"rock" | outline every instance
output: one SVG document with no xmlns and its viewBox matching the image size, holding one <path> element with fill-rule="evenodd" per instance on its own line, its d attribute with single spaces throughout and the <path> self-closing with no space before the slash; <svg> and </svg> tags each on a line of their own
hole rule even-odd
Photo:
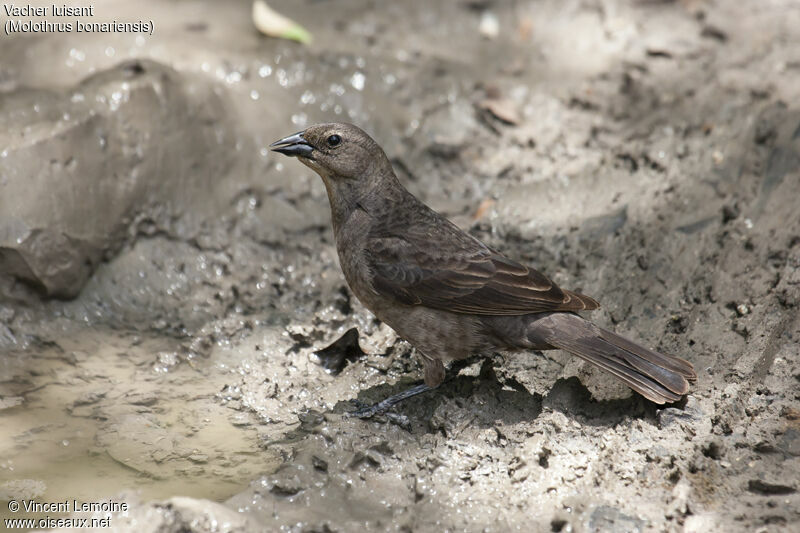
<svg viewBox="0 0 800 533">
<path fill-rule="evenodd" d="M 638 518 L 626 515 L 619 510 L 609 506 L 599 506 L 590 514 L 589 521 L 588 530 L 595 532 L 639 532 L 643 531 L 645 525 L 644 521 Z"/>
<path fill-rule="evenodd" d="M 351 328 L 338 339 L 328 346 L 313 353 L 314 361 L 321 365 L 330 373 L 335 375 L 340 373 L 349 361 L 353 361 L 365 355 L 358 342 L 358 328 Z"/>
<path fill-rule="evenodd" d="M 179 533 L 183 532 L 204 533 L 229 533 L 262 530 L 263 529 L 250 514 L 242 513 L 218 503 L 208 500 L 183 497 L 174 497 L 166 501 L 141 504 L 132 495 L 115 499 L 126 504 L 126 510 L 109 514 L 105 512 L 83 513 L 75 513 L 75 518 L 92 518 L 100 520 L 110 517 L 109 523 L 113 526 L 114 531 L 122 533 Z"/>
<path fill-rule="evenodd" d="M 304 465 L 294 464 L 286 464 L 280 468 L 273 474 L 264 478 L 262 485 L 267 488 L 270 494 L 280 497 L 288 497 L 296 495 L 310 486 L 313 486 L 317 478 L 318 471 L 315 469 L 310 471 Z"/>
<path fill-rule="evenodd" d="M 24 398 L 19 396 L 12 396 L 10 397 L 0 397 L 0 410 L 8 409 L 24 404 Z"/>
<path fill-rule="evenodd" d="M 47 486 L 44 481 L 36 479 L 17 479 L 4 482 L 0 486 L 0 499 L 5 500 L 27 500 L 40 498 L 46 491 Z"/>
<path fill-rule="evenodd" d="M 771 483 L 763 481 L 759 479 L 754 479 L 749 481 L 747 487 L 750 492 L 763 495 L 783 495 L 795 493 L 798 490 L 791 486 L 779 483 Z"/>
<path fill-rule="evenodd" d="M 787 454 L 795 456 L 800 456 L 800 431 L 792 428 L 785 432 L 780 442 L 780 450 Z"/>
<path fill-rule="evenodd" d="M 494 99 L 488 98 L 478 103 L 478 108 L 487 112 L 497 119 L 504 123 L 511 125 L 518 125 L 520 122 L 520 118 L 519 113 L 514 104 L 510 99 Z"/>
<path fill-rule="evenodd" d="M 110 257 L 124 244 L 126 236 L 136 236 L 138 226 L 147 224 L 157 232 L 199 198 L 208 196 L 208 190 L 230 164 L 230 136 L 226 134 L 224 110 L 210 87 L 188 80 L 172 69 L 151 61 L 133 60 L 92 76 L 67 90 L 41 91 L 24 88 L 3 96 L 0 120 L 4 125 L 0 141 L 0 272 L 32 283 L 50 297 L 71 298 L 77 295 L 99 262 Z"/>
<path fill-rule="evenodd" d="M 683 408 L 677 407 L 668 407 L 657 411 L 656 419 L 659 429 L 673 428 L 676 423 L 680 426 L 686 425 L 690 425 L 703 417 L 703 412 L 697 401 L 689 397 L 686 404 Z"/>
<path fill-rule="evenodd" d="M 712 459 L 717 460 L 721 459 L 724 455 L 725 451 L 724 445 L 718 440 L 712 440 L 706 444 L 702 447 L 702 451 L 703 455 Z"/>
</svg>

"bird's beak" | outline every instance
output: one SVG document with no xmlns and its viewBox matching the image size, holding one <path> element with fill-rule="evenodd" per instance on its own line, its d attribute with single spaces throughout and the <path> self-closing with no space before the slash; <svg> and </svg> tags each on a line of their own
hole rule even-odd
<svg viewBox="0 0 800 533">
<path fill-rule="evenodd" d="M 313 148 L 303 137 L 303 132 L 299 132 L 281 139 L 271 144 L 270 148 L 274 151 L 281 153 L 288 156 L 296 156 L 310 158 Z"/>
</svg>

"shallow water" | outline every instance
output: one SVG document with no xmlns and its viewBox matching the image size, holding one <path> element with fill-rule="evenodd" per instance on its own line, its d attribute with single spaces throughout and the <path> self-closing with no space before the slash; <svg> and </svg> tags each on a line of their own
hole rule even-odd
<svg viewBox="0 0 800 533">
<path fill-rule="evenodd" d="M 159 499 L 179 494 L 222 501 L 241 490 L 257 474 L 274 469 L 279 461 L 273 454 L 260 448 L 257 431 L 250 426 L 256 417 L 247 413 L 231 413 L 231 407 L 222 405 L 224 398 L 217 395 L 235 374 L 235 365 L 226 360 L 224 349 L 215 358 L 184 357 L 178 341 L 91 327 L 59 340 L 59 344 L 3 357 L 0 372 L 0 392 L 4 399 L 15 398 L 21 404 L 0 411 L 0 497 L 3 501 L 0 516 L 8 515 L 6 500 L 34 498 L 42 503 L 76 499 L 83 502 L 103 501 L 123 489 L 136 491 L 141 500 Z"/>
</svg>

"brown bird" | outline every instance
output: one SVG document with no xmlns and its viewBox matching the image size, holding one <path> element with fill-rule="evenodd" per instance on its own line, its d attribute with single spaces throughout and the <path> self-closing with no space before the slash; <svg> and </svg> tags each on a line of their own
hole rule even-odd
<svg viewBox="0 0 800 533">
<path fill-rule="evenodd" d="M 692 365 L 683 359 L 653 351 L 587 321 L 574 312 L 597 309 L 600 305 L 592 297 L 560 288 L 546 276 L 507 257 L 479 241 L 418 200 L 400 184 L 383 149 L 361 129 L 348 123 L 318 124 L 271 144 L 273 150 L 296 158 L 320 175 L 328 192 L 336 245 L 344 275 L 355 296 L 380 319 L 416 348 L 424 363 L 424 384 L 355 413 L 363 418 L 383 411 L 403 399 L 438 386 L 445 378 L 444 363 L 498 350 L 536 350 L 563 349 L 613 374 L 646 398 L 658 404 L 677 401 L 689 391 L 688 381 L 697 379 Z"/>
</svg>

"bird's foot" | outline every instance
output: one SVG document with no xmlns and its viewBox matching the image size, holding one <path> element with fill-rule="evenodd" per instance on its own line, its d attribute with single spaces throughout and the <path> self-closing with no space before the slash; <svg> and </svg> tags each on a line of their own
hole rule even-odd
<svg viewBox="0 0 800 533">
<path fill-rule="evenodd" d="M 356 408 L 356 410 L 345 414 L 344 417 L 356 417 L 366 419 L 370 418 L 376 415 L 383 415 L 388 421 L 405 429 L 410 429 L 411 423 L 408 417 L 402 414 L 380 410 L 380 403 L 372 405 L 366 404 L 358 400 L 351 400 L 351 402 Z"/>
<path fill-rule="evenodd" d="M 393 422 L 404 427 L 408 426 L 409 422 L 407 416 L 386 412 L 393 406 L 407 399 L 435 388 L 422 383 L 385 399 L 372 405 L 368 405 L 358 400 L 350 400 L 355 405 L 356 410 L 349 412 L 344 416 L 366 419 L 383 414 Z M 456 378 L 460 371 L 474 362 L 476 357 L 454 361 L 450 366 L 447 372 L 447 376 L 444 382 L 448 382 Z"/>
<path fill-rule="evenodd" d="M 373 405 L 367 405 L 357 400 L 352 401 L 356 404 L 356 410 L 346 414 L 347 417 L 370 418 L 376 415 L 386 413 L 387 410 L 406 399 L 431 390 L 433 388 L 423 383 L 391 396 Z"/>
<path fill-rule="evenodd" d="M 343 416 L 348 417 L 368 418 L 378 413 L 375 408 L 377 404 L 370 405 L 363 402 L 357 399 L 352 399 L 348 401 L 355 407 L 355 411 L 346 412 Z"/>
<path fill-rule="evenodd" d="M 381 410 L 380 405 L 366 405 L 360 402 L 357 402 L 358 408 L 354 411 L 345 414 L 345 417 L 355 417 L 363 419 L 368 419 L 380 414 L 390 422 L 404 428 L 408 429 L 411 424 L 409 418 L 405 415 L 389 411 Z"/>
</svg>

